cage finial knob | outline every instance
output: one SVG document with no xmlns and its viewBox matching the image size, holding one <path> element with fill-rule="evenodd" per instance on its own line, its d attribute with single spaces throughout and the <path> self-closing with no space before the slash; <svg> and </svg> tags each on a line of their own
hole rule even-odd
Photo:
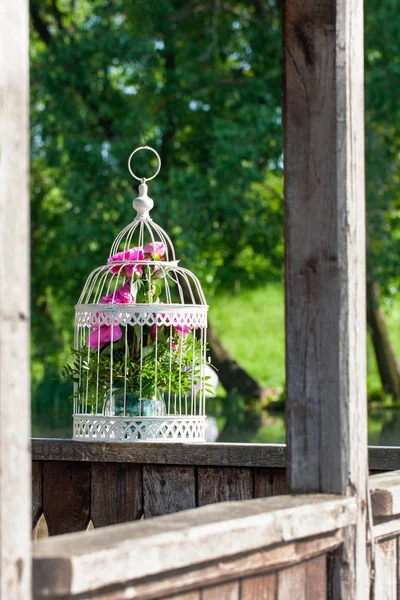
<svg viewBox="0 0 400 600">
<path fill-rule="evenodd" d="M 156 150 L 148 146 L 139 147 L 134 150 L 129 157 L 128 162 L 128 168 L 130 173 L 133 177 L 141 182 L 139 186 L 139 195 L 133 202 L 133 206 L 137 212 L 137 219 L 145 220 L 150 218 L 149 213 L 152 208 L 153 208 L 154 204 L 153 200 L 147 195 L 148 187 L 145 181 L 150 181 L 158 175 L 161 167 L 161 160 L 159 155 Z M 133 171 L 131 167 L 131 160 L 135 153 L 141 150 L 149 150 L 155 154 L 158 162 L 155 174 L 148 178 L 138 177 Z"/>
<path fill-rule="evenodd" d="M 146 179 L 142 179 L 142 182 L 139 186 L 139 195 L 133 202 L 133 207 L 137 212 L 136 218 L 141 220 L 150 219 L 149 211 L 154 207 L 154 201 L 147 195 L 148 187 L 146 183 L 145 184 Z"/>
</svg>

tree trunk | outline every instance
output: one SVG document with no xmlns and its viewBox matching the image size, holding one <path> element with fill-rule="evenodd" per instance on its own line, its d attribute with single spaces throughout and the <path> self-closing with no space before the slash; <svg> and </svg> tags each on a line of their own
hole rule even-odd
<svg viewBox="0 0 400 600">
<path fill-rule="evenodd" d="M 390 340 L 389 334 L 385 319 L 385 316 L 380 304 L 380 288 L 377 282 L 367 283 L 367 318 L 382 385 L 385 392 L 391 395 L 396 399 L 400 399 L 400 366 L 395 352 Z"/>
<path fill-rule="evenodd" d="M 207 337 L 209 348 L 209 354 L 212 364 L 217 370 L 220 382 L 228 393 L 237 393 L 247 399 L 264 399 L 267 395 L 271 394 L 271 388 L 264 388 L 244 370 L 230 354 L 221 342 L 216 332 L 209 324 L 207 331 Z"/>
</svg>

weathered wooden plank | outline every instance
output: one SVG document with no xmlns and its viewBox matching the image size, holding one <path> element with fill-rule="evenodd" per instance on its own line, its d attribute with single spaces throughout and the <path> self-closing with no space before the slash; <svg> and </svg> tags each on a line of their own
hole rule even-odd
<svg viewBox="0 0 400 600">
<path fill-rule="evenodd" d="M 239 592 L 240 588 L 239 585 L 239 581 L 224 584 L 201 590 L 201 600 L 240 600 Z"/>
<path fill-rule="evenodd" d="M 31 598 L 31 559 L 30 555 L 31 539 L 31 459 L 29 446 L 30 428 L 30 408 L 29 327 L 30 323 L 29 292 L 30 275 L 29 270 L 29 109 L 29 26 L 28 3 L 24 0 L 0 3 L 0 279 L 0 530 L 0 597 L 9 600 Z"/>
<path fill-rule="evenodd" d="M 400 536 L 396 536 L 396 563 L 397 569 L 396 567 L 397 585 L 397 600 L 400 600 Z"/>
<path fill-rule="evenodd" d="M 120 463 L 91 463 L 91 517 L 94 527 L 101 527 L 134 520 L 142 518 L 143 510 L 142 469 L 140 465 Z"/>
<path fill-rule="evenodd" d="M 286 465 L 285 453 L 286 449 L 285 445 L 263 444 L 238 444 L 220 443 L 194 444 L 176 444 L 167 444 L 153 443 L 129 444 L 123 445 L 111 443 L 85 442 L 60 439 L 32 439 L 32 460 L 82 461 L 97 462 L 120 462 L 142 464 L 159 464 L 205 466 L 238 466 L 259 468 L 284 469 Z M 381 447 L 369 446 L 369 467 L 371 471 L 386 471 L 400 469 L 400 447 Z"/>
<path fill-rule="evenodd" d="M 277 574 L 277 600 L 309 600 L 306 596 L 306 563 L 300 563 L 300 564 L 281 570 Z"/>
<path fill-rule="evenodd" d="M 360 505 L 357 528 L 345 543 L 342 561 L 335 576 L 341 582 L 337 598 L 367 598 L 369 577 L 366 556 L 366 519 L 365 514 L 367 458 L 365 235 L 363 54 L 363 0 L 336 0 L 329 2 L 287 0 L 284 5 L 284 137 L 285 173 L 285 291 L 286 313 L 286 395 L 289 478 L 292 492 L 325 492 L 357 495 Z"/>
<path fill-rule="evenodd" d="M 273 469 L 258 468 L 253 469 L 254 485 L 254 497 L 266 497 L 274 495 L 282 495 L 290 493 L 290 491 L 285 471 L 280 469 Z"/>
<path fill-rule="evenodd" d="M 166 594 L 177 593 L 189 589 L 196 589 L 214 584 L 228 582 L 240 577 L 245 577 L 257 575 L 262 579 L 266 571 L 274 571 L 319 555 L 323 552 L 328 552 L 338 547 L 343 540 L 342 530 L 337 530 L 333 533 L 322 535 L 308 540 L 276 545 L 270 548 L 244 554 L 237 557 L 220 559 L 216 562 L 202 566 L 192 565 L 182 571 L 175 571 L 172 575 L 168 572 L 163 575 L 132 584 L 137 598 L 141 600 L 152 600 L 156 597 L 162 597 Z M 132 585 L 128 584 L 122 586 L 121 590 L 129 589 Z M 257 583 L 248 587 L 254 592 L 254 587 L 257 588 Z M 103 596 L 97 593 L 95 597 L 102 600 Z"/>
<path fill-rule="evenodd" d="M 169 597 L 164 599 L 166 600 L 201 600 L 201 595 L 200 591 L 192 591 L 194 592 L 190 592 L 172 596 L 167 596 Z"/>
<path fill-rule="evenodd" d="M 277 468 L 285 468 L 285 445 L 218 443 L 194 443 L 188 444 L 180 443 L 168 444 L 147 442 L 138 444 L 129 444 L 89 442 L 59 439 L 32 439 L 32 455 L 34 460 L 56 460 L 102 462 L 118 462 L 142 464 L 186 465 L 201 466 L 253 466 Z"/>
<path fill-rule="evenodd" d="M 397 515 L 396 517 L 392 517 L 374 518 L 373 532 L 373 536 L 375 540 L 383 539 L 388 537 L 392 537 L 400 534 L 400 519 Z"/>
<path fill-rule="evenodd" d="M 376 544 L 375 549 L 375 579 L 373 580 L 374 592 L 373 598 L 377 600 L 396 600 L 397 596 L 397 542 L 396 537 L 388 540 L 382 541 Z"/>
<path fill-rule="evenodd" d="M 202 566 L 193 565 L 183 571 L 175 571 L 172 575 L 168 573 L 134 585 L 136 597 L 142 600 L 151 600 L 156 597 L 161 597 L 165 594 L 178 593 L 183 590 L 196 589 L 214 584 L 232 581 L 238 577 L 259 576 L 262 580 L 266 571 L 274 571 L 319 555 L 323 552 L 328 552 L 338 547 L 343 540 L 342 530 L 337 530 L 333 533 L 327 534 L 307 540 L 275 545 L 273 547 L 243 554 L 238 557 L 220 559 L 216 562 Z M 250 585 L 249 589 L 254 591 L 256 584 Z"/>
<path fill-rule="evenodd" d="M 280 600 L 288 599 L 293 600 L 325 600 L 327 595 L 326 560 L 326 555 L 322 555 L 312 559 L 282 570 L 278 571 L 277 576 L 277 599 Z"/>
<path fill-rule="evenodd" d="M 194 467 L 187 467 L 152 465 L 143 465 L 143 508 L 145 518 L 153 517 L 173 513 L 196 507 L 195 486 L 195 471 Z"/>
<path fill-rule="evenodd" d="M 307 561 L 306 564 L 306 577 L 305 596 L 307 600 L 325 600 L 327 597 L 327 556 L 324 554 Z"/>
<path fill-rule="evenodd" d="M 370 471 L 385 471 L 400 470 L 400 447 L 383 447 L 369 446 L 368 450 L 369 458 L 369 467 Z"/>
<path fill-rule="evenodd" d="M 273 485 L 275 470 L 267 468 L 253 468 L 254 492 L 254 498 L 269 497 L 273 495 Z"/>
<path fill-rule="evenodd" d="M 274 495 L 284 495 L 290 493 L 289 482 L 288 484 L 287 476 L 285 472 L 279 472 L 274 475 L 273 482 L 272 490 Z"/>
<path fill-rule="evenodd" d="M 34 461 L 32 464 L 32 530 L 34 530 L 43 512 L 43 465 L 41 461 Z"/>
<path fill-rule="evenodd" d="M 34 546 L 34 586 L 36 594 L 39 598 L 57 591 L 58 595 L 81 594 L 115 585 L 122 586 L 128 581 L 165 574 L 180 569 L 194 570 L 195 565 L 200 566 L 280 544 L 289 544 L 308 536 L 314 537 L 348 527 L 356 519 L 356 501 L 352 498 L 320 495 L 316 496 L 289 496 L 258 499 L 242 502 L 218 503 L 162 517 L 96 529 L 87 534 L 73 534 L 40 540 Z M 280 559 L 278 551 L 274 562 Z"/>
<path fill-rule="evenodd" d="M 90 518 L 90 465 L 84 463 L 50 462 L 43 465 L 43 512 L 45 516 L 50 536 L 66 533 L 82 531 L 87 528 Z"/>
<path fill-rule="evenodd" d="M 244 500 L 253 498 L 253 477 L 252 470 L 248 468 L 226 467 L 227 468 L 203 467 L 198 467 L 198 506 L 219 502 Z"/>
<path fill-rule="evenodd" d="M 248 578 L 241 581 L 240 600 L 275 600 L 276 584 L 276 573 L 262 576 Z"/>
<path fill-rule="evenodd" d="M 356 468 L 350 449 L 359 454 L 357 462 L 366 462 L 365 296 L 364 179 L 363 160 L 362 3 L 357 0 L 344 4 L 343 0 L 323 4 L 308 0 L 300 3 L 295 0 L 285 2 L 285 94 L 286 228 L 287 412 L 291 486 L 296 490 L 345 492 L 348 484 L 349 462 L 352 469 Z"/>
<path fill-rule="evenodd" d="M 400 513 L 400 470 L 388 473 L 383 473 L 369 477 L 369 487 L 371 495 L 372 510 L 374 517 L 379 517 L 395 515 Z"/>
</svg>

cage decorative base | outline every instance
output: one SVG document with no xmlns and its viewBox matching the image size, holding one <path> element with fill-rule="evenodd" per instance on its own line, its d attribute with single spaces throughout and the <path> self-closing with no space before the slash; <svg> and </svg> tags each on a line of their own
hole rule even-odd
<svg viewBox="0 0 400 600">
<path fill-rule="evenodd" d="M 85 441 L 136 442 L 150 441 L 169 442 L 205 442 L 206 417 L 192 416 L 186 416 L 138 417 L 134 418 L 126 417 L 114 417 L 86 415 L 75 415 L 73 426 L 73 439 Z"/>
</svg>

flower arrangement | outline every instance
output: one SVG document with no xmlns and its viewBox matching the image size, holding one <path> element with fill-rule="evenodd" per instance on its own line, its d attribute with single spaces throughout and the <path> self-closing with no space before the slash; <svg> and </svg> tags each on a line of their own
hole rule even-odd
<svg viewBox="0 0 400 600">
<path fill-rule="evenodd" d="M 209 388 L 209 377 L 204 376 L 205 355 L 204 347 L 193 328 L 180 324 L 176 312 L 163 314 L 162 324 L 142 325 L 101 324 L 91 328 L 83 347 L 74 350 L 74 365 L 65 365 L 62 375 L 75 383 L 75 398 L 85 396 L 86 412 L 93 414 L 100 412 L 109 416 L 160 416 L 181 411 L 182 402 L 188 404 L 204 387 Z M 162 265 L 166 249 L 163 242 L 153 241 L 148 244 L 119 252 L 108 259 L 109 271 L 117 282 L 124 281 L 122 285 L 101 299 L 99 304 L 133 305 L 138 304 L 160 305 L 163 288 L 163 281 L 168 271 L 168 264 Z"/>
</svg>

